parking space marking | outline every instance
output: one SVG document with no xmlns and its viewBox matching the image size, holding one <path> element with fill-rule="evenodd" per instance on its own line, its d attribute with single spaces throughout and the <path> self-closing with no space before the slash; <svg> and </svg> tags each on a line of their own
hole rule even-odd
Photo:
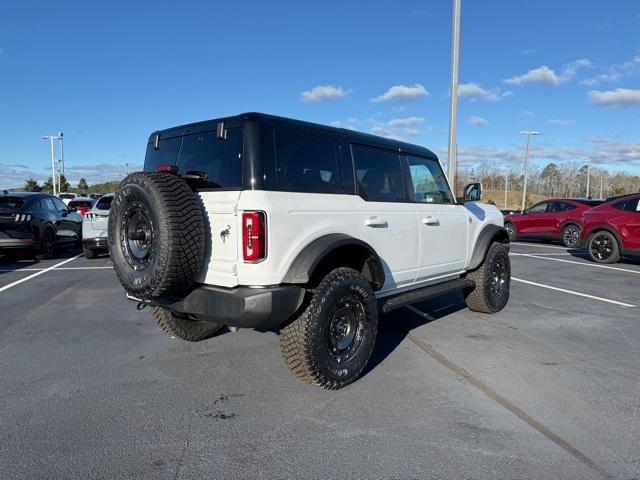
<svg viewBox="0 0 640 480">
<path fill-rule="evenodd" d="M 509 245 L 517 246 L 521 246 L 537 248 L 539 247 L 541 248 L 545 248 L 558 249 L 566 251 L 571 250 L 564 247 L 548 245 L 539 244 L 535 243 L 529 243 L 513 242 Z"/>
<path fill-rule="evenodd" d="M 523 410 L 504 397 L 487 385 L 475 377 L 468 371 L 464 368 L 459 366 L 437 351 L 430 345 L 423 342 L 412 334 L 408 334 L 406 338 L 425 353 L 444 366 L 456 375 L 460 377 L 487 397 L 492 400 L 523 421 L 528 425 L 540 433 L 587 466 L 591 468 L 605 478 L 611 478 L 611 476 L 586 455 L 573 446 L 540 422 L 529 415 Z M 412 311 L 417 311 L 422 316 L 427 315 L 415 308 L 411 308 Z"/>
<path fill-rule="evenodd" d="M 566 252 L 562 253 L 544 253 L 536 252 L 533 254 L 518 253 L 514 252 L 509 252 L 513 255 L 528 255 L 549 256 L 564 256 L 581 255 L 587 257 L 588 257 L 588 253 L 570 253 Z"/>
<path fill-rule="evenodd" d="M 13 287 L 29 280 L 45 273 L 70 262 L 82 256 L 82 254 L 78 254 L 78 255 L 63 261 L 50 267 L 44 269 L 26 277 L 4 286 L 0 288 L 0 293 L 1 293 Z"/>
<path fill-rule="evenodd" d="M 90 267 L 64 267 L 56 268 L 57 271 L 78 270 L 85 270 L 108 269 L 113 269 L 113 266 L 92 266 Z M 19 268 L 15 269 L 0 269 L 0 272 L 6 273 L 9 272 L 15 272 L 20 273 L 18 272 L 35 271 L 42 271 L 48 269 L 42 268 Z"/>
<path fill-rule="evenodd" d="M 574 261 L 555 258 L 549 258 L 545 256 L 541 256 L 534 254 L 530 254 L 512 253 L 516 256 L 521 256 L 546 260 L 568 263 L 597 268 L 603 268 L 613 270 L 620 271 L 637 274 L 640 274 L 640 271 L 632 270 L 619 267 L 615 267 L 611 266 L 592 263 L 587 263 Z"/>
<path fill-rule="evenodd" d="M 511 280 L 543 288 L 549 289 L 582 297 L 600 301 L 617 305 L 623 307 L 631 308 L 635 307 L 635 305 L 595 296 L 583 293 L 561 288 L 534 282 L 522 279 L 511 277 Z"/>
</svg>

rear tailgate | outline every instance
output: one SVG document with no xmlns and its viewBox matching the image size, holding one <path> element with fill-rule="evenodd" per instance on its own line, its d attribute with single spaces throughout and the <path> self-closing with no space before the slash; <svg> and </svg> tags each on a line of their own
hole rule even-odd
<svg viewBox="0 0 640 480">
<path fill-rule="evenodd" d="M 239 245 L 239 222 L 237 212 L 237 207 L 241 191 L 207 191 L 199 192 L 205 211 L 205 235 L 206 241 L 205 258 L 202 271 L 196 278 L 197 282 L 229 287 L 238 286 L 237 273 L 237 268 Z"/>
<path fill-rule="evenodd" d="M 83 239 L 88 239 L 106 237 L 107 235 L 109 212 L 94 209 L 83 216 L 83 224 L 82 229 Z"/>
</svg>

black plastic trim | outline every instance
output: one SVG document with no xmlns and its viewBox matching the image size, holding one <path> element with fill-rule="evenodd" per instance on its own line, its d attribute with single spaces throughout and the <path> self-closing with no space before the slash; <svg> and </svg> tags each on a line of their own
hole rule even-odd
<svg viewBox="0 0 640 480">
<path fill-rule="evenodd" d="M 501 242 L 507 244 L 509 243 L 508 234 L 504 228 L 496 225 L 489 224 L 484 227 L 480 233 L 476 242 L 473 254 L 468 269 L 470 270 L 474 270 L 481 266 L 485 258 L 489 247 L 496 236 L 501 237 Z"/>
</svg>

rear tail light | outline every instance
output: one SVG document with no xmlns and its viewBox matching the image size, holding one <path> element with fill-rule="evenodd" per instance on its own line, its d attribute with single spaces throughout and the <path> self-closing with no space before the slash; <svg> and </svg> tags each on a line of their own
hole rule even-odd
<svg viewBox="0 0 640 480">
<path fill-rule="evenodd" d="M 176 173 L 178 170 L 177 166 L 173 165 L 159 165 L 156 169 L 157 172 Z"/>
<path fill-rule="evenodd" d="M 255 263 L 260 261 L 266 257 L 266 216 L 264 212 L 258 211 L 246 211 L 242 215 L 243 258 L 246 263 Z"/>
<path fill-rule="evenodd" d="M 31 216 L 30 214 L 16 214 L 15 217 L 15 222 L 21 222 L 30 221 L 32 217 Z"/>
</svg>

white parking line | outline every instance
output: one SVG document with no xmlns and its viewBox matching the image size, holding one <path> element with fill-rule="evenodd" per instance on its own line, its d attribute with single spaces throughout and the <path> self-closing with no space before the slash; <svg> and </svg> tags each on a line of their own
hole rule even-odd
<svg viewBox="0 0 640 480">
<path fill-rule="evenodd" d="M 582 297 L 600 301 L 617 305 L 623 307 L 635 307 L 635 305 L 604 298 L 570 290 L 560 288 L 548 285 L 538 283 L 522 279 L 511 277 L 511 280 L 531 285 L 549 289 Z"/>
<path fill-rule="evenodd" d="M 576 264 L 589 267 L 609 269 L 612 270 L 620 271 L 637 274 L 640 274 L 640 271 L 633 270 L 617 267 L 592 263 L 587 263 L 574 261 L 555 258 L 550 258 L 545 256 L 541 256 L 533 254 L 528 254 L 512 253 L 512 255 L 519 256 L 542 259 L 547 260 L 567 263 Z"/>
<path fill-rule="evenodd" d="M 568 250 L 567 248 L 558 246 L 546 245 L 535 243 L 513 242 L 509 245 L 518 246 L 522 246 L 536 248 L 540 247 L 541 248 L 545 248 L 558 249 L 566 251 Z"/>
<path fill-rule="evenodd" d="M 78 254 L 78 255 L 63 261 L 50 267 L 44 269 L 26 277 L 4 286 L 0 288 L 0 293 L 5 291 L 13 287 L 29 280 L 43 274 L 47 272 L 55 269 L 60 266 L 70 262 L 82 256 L 82 254 Z"/>
<path fill-rule="evenodd" d="M 91 266 L 89 267 L 66 267 L 56 268 L 57 271 L 78 270 L 89 270 L 110 269 L 114 268 L 111 266 Z M 6 273 L 7 272 L 17 272 L 17 273 L 29 271 L 42 271 L 47 269 L 41 268 L 17 268 L 15 269 L 0 269 L 0 272 Z"/>
<path fill-rule="evenodd" d="M 585 252 L 581 253 L 576 252 L 574 253 L 564 252 L 560 253 L 544 253 L 536 252 L 533 254 L 540 256 L 571 256 L 576 255 L 587 256 L 588 258 L 588 253 Z M 513 255 L 532 255 L 530 254 L 512 252 L 509 252 Z"/>
</svg>

